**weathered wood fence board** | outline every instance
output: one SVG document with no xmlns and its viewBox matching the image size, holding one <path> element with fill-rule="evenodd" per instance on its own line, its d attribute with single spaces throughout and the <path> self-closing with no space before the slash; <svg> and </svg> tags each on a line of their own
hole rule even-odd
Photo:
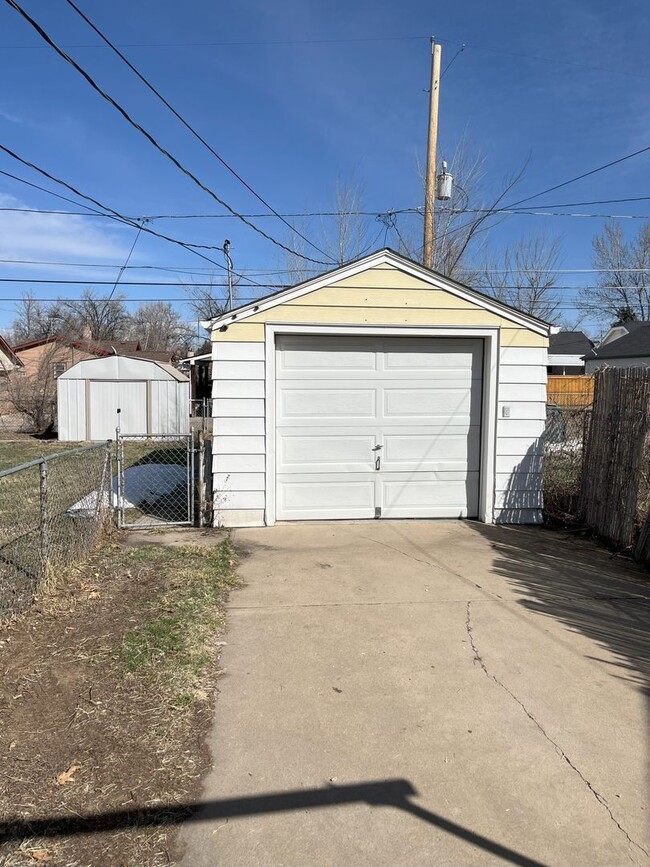
<svg viewBox="0 0 650 867">
<path fill-rule="evenodd" d="M 562 408 L 573 408 L 577 409 L 590 407 L 593 403 L 594 389 L 594 377 L 590 375 L 549 375 L 547 382 L 547 401 Z"/>
<path fill-rule="evenodd" d="M 650 370 L 643 368 L 603 369 L 595 374 L 594 403 L 584 459 L 581 498 L 582 517 L 600 536 L 623 548 L 634 547 L 641 535 L 650 510 Z"/>
</svg>

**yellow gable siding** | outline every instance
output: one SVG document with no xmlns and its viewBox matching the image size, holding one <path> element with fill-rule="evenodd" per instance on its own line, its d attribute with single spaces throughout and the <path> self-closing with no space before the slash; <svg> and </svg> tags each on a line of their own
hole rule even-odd
<svg viewBox="0 0 650 867">
<path fill-rule="evenodd" d="M 361 325 L 467 327 L 496 326 L 502 328 L 501 341 L 503 346 L 529 346 L 546 347 L 548 342 L 546 338 L 454 295 L 443 289 L 438 289 L 411 275 L 392 267 L 376 267 L 309 293 L 301 297 L 249 316 L 243 322 L 230 324 L 226 331 L 213 332 L 213 339 L 219 341 L 263 341 L 265 322 L 303 324 Z"/>
</svg>

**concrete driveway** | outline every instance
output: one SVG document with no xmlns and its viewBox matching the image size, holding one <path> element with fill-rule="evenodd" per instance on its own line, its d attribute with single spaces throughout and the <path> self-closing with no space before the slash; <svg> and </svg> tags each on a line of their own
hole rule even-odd
<svg viewBox="0 0 650 867">
<path fill-rule="evenodd" d="M 617 865 L 649 863 L 646 702 L 649 668 L 648 585 L 637 571 L 593 544 L 540 529 L 490 527 L 466 522 L 380 521 L 295 524 L 235 532 L 245 587 L 232 594 L 220 692 L 210 744 L 214 763 L 206 782 L 203 812 L 183 829 L 187 867 L 346 865 Z"/>
</svg>

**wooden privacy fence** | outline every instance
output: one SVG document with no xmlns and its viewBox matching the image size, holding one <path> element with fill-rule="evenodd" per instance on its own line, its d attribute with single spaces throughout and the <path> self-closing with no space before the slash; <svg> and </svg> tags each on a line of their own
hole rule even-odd
<svg viewBox="0 0 650 867">
<path fill-rule="evenodd" d="M 549 375 L 547 382 L 547 400 L 549 404 L 553 404 L 561 408 L 574 409 L 583 409 L 592 406 L 594 394 L 594 377 L 585 375 L 566 376 L 562 375 Z"/>
<path fill-rule="evenodd" d="M 581 495 L 581 507 L 583 520 L 606 540 L 625 549 L 631 548 L 643 562 L 650 562 L 650 408 L 650 369 L 643 368 L 625 369 L 602 369 L 595 374 L 594 402 L 584 456 Z"/>
</svg>

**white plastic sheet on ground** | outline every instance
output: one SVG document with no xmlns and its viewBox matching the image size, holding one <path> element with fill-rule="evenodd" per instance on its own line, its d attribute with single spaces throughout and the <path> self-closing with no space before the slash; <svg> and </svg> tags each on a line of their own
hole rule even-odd
<svg viewBox="0 0 650 867">
<path fill-rule="evenodd" d="M 122 505 L 124 509 L 137 508 L 144 504 L 151 504 L 171 494 L 174 490 L 187 485 L 187 467 L 182 464 L 152 464 L 134 465 L 124 470 L 124 500 Z M 68 514 L 79 516 L 95 514 L 100 504 L 100 492 L 92 491 L 68 509 Z M 118 479 L 115 475 L 112 480 L 111 506 L 115 509 L 118 505 Z M 107 501 L 108 493 L 103 492 L 101 504 L 105 507 L 109 505 Z"/>
</svg>

